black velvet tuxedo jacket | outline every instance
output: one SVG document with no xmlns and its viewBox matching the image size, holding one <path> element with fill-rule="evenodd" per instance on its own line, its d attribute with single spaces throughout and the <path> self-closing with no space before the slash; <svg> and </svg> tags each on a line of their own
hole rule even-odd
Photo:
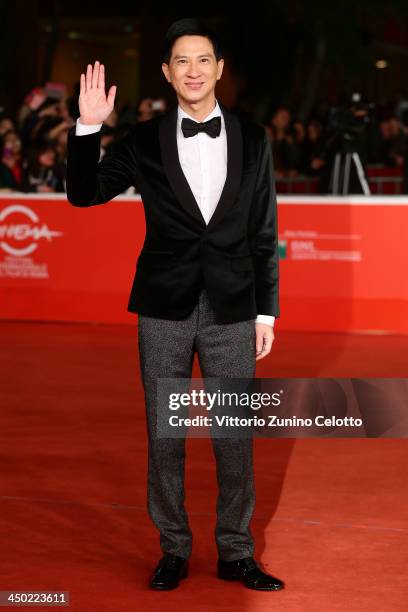
<svg viewBox="0 0 408 612">
<path fill-rule="evenodd" d="M 75 135 L 75 126 L 68 131 L 66 188 L 68 201 L 75 206 L 86 207 L 107 202 L 135 184 L 143 200 L 146 223 L 145 241 L 138 260 L 128 306 L 129 311 L 155 317 L 176 320 L 184 319 L 194 308 L 201 288 L 205 287 L 219 323 L 231 323 L 254 318 L 259 314 L 279 316 L 277 214 L 275 184 L 271 147 L 264 128 L 257 124 L 240 118 L 220 104 L 225 122 L 227 141 L 227 177 L 220 199 L 210 221 L 206 224 L 179 162 L 176 134 L 177 106 L 162 116 L 135 125 L 111 153 L 105 155 L 100 162 L 100 132 L 80 136 Z"/>
</svg>

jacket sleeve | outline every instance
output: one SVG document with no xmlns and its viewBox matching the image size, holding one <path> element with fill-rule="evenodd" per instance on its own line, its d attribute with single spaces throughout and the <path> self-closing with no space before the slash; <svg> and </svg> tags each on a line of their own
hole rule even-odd
<svg viewBox="0 0 408 612">
<path fill-rule="evenodd" d="M 249 221 L 249 242 L 253 258 L 255 275 L 255 287 L 257 310 L 258 314 L 280 316 L 279 297 L 279 264 L 277 207 L 275 179 L 271 144 L 266 132 L 264 132 L 258 163 L 258 168 Z"/>
<path fill-rule="evenodd" d="M 137 162 L 137 153 L 135 145 L 134 128 L 130 129 L 126 136 L 113 147 L 100 161 L 100 145 L 101 135 L 100 131 L 91 134 L 79 136 L 75 134 L 75 125 L 68 131 L 67 152 L 66 189 L 68 201 L 75 206 L 85 207 L 108 202 L 116 196 L 122 193 L 134 183 L 134 166 Z"/>
</svg>

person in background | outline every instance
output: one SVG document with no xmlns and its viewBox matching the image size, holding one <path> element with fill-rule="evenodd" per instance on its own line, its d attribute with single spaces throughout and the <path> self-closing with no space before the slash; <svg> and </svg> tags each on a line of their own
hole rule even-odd
<svg viewBox="0 0 408 612">
<path fill-rule="evenodd" d="M 65 192 L 64 181 L 65 177 L 64 168 L 61 163 L 57 161 L 57 154 L 54 145 L 50 144 L 44 144 L 37 148 L 32 149 L 28 158 L 28 163 L 24 169 L 22 190 L 26 192 L 50 193 L 57 192 Z"/>
<path fill-rule="evenodd" d="M 115 142 L 117 136 L 117 132 L 114 127 L 109 126 L 104 123 L 101 129 L 101 141 L 100 146 L 101 144 L 100 160 L 110 151 Z"/>
<path fill-rule="evenodd" d="M 66 160 L 67 150 L 67 146 L 68 128 L 65 127 L 65 129 L 61 129 L 56 136 L 52 142 L 54 146 L 56 153 L 57 161 L 65 164 Z"/>
<path fill-rule="evenodd" d="M 12 129 L 5 132 L 0 138 L 0 188 L 16 191 L 20 190 L 22 184 L 23 174 L 23 166 L 22 143 L 19 135 L 16 130 Z"/>
<path fill-rule="evenodd" d="M 13 120 L 10 118 L 6 116 L 2 116 L 0 119 L 0 137 L 1 137 L 7 132 L 11 130 L 15 130 L 15 126 Z"/>
<path fill-rule="evenodd" d="M 298 155 L 296 167 L 297 172 L 299 173 L 303 172 L 303 169 L 306 151 L 307 136 L 306 127 L 304 123 L 298 119 L 293 122 L 293 130 L 295 141 L 297 144 L 297 151 Z"/>
<path fill-rule="evenodd" d="M 66 175 L 67 153 L 67 147 L 68 129 L 64 129 L 59 132 L 56 138 L 53 142 L 54 147 L 56 154 L 56 162 L 58 166 L 60 174 L 60 177 L 62 177 L 64 191 L 66 191 Z"/>
<path fill-rule="evenodd" d="M 42 136 L 41 143 L 54 143 L 58 141 L 61 133 L 63 135 L 62 139 L 66 142 L 67 136 L 67 132 L 74 122 L 72 120 L 62 119 L 62 118 L 56 122 L 55 121 L 55 125 L 46 127 L 42 132 Z"/>
<path fill-rule="evenodd" d="M 299 131 L 296 127 L 291 125 L 291 112 L 285 107 L 282 106 L 277 108 L 267 128 L 267 132 L 272 144 L 272 148 L 275 164 L 276 176 L 280 178 L 296 176 L 298 172 L 298 166 L 300 162 Z"/>
<path fill-rule="evenodd" d="M 404 162 L 405 146 L 406 135 L 400 121 L 395 116 L 391 116 L 380 122 L 379 126 L 381 138 L 380 139 L 380 146 L 381 162 L 390 167 L 402 167 Z"/>
<path fill-rule="evenodd" d="M 303 170 L 306 175 L 319 175 L 322 167 L 326 164 L 323 158 L 323 129 L 321 124 L 317 119 L 313 119 L 308 122 L 306 130 L 307 136 L 305 143 L 305 148 L 304 165 Z"/>
<path fill-rule="evenodd" d="M 160 114 L 164 113 L 167 109 L 165 100 L 161 98 L 156 100 L 152 98 L 144 98 L 140 103 L 138 109 L 138 115 L 137 120 L 138 122 L 145 121 L 149 120 Z"/>
<path fill-rule="evenodd" d="M 58 126 L 64 118 L 61 114 L 60 102 L 53 98 L 46 98 L 42 104 L 34 111 L 27 115 L 21 128 L 21 133 L 24 147 L 37 146 L 45 142 L 45 135 L 52 129 Z"/>
</svg>

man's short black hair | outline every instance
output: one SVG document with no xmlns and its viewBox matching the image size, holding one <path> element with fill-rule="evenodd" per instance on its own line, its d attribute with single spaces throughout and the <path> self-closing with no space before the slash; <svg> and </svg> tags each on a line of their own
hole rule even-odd
<svg viewBox="0 0 408 612">
<path fill-rule="evenodd" d="M 195 18 L 185 18 L 176 21 L 171 24 L 166 33 L 164 41 L 164 45 L 163 62 L 168 64 L 170 60 L 173 46 L 175 42 L 179 37 L 187 35 L 194 35 L 203 36 L 209 39 L 213 46 L 215 58 L 218 62 L 222 57 L 221 43 L 217 35 L 208 27 L 202 22 Z"/>
</svg>

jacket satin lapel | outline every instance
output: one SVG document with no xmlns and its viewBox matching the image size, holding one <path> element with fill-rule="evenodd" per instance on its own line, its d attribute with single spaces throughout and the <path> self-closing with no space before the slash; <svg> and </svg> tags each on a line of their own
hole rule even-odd
<svg viewBox="0 0 408 612">
<path fill-rule="evenodd" d="M 171 186 L 181 206 L 203 225 L 209 228 L 219 222 L 233 204 L 238 193 L 241 181 L 243 162 L 243 144 L 241 128 L 238 117 L 229 111 L 219 102 L 220 107 L 224 117 L 227 140 L 227 176 L 218 204 L 207 226 L 180 164 L 177 145 L 177 106 L 162 117 L 159 127 L 159 138 L 164 170 Z"/>
<path fill-rule="evenodd" d="M 219 222 L 233 204 L 239 191 L 242 176 L 243 164 L 243 143 L 241 127 L 238 117 L 226 109 L 224 105 L 218 102 L 224 117 L 227 140 L 227 175 L 223 190 L 216 208 L 208 224 L 209 229 Z"/>
</svg>

